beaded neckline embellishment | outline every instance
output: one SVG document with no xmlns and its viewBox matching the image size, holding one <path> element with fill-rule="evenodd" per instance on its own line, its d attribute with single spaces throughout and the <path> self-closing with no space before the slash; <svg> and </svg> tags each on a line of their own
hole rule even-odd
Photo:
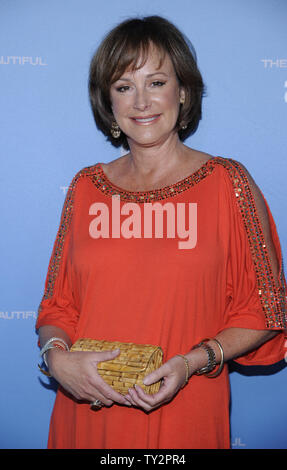
<svg viewBox="0 0 287 470">
<path fill-rule="evenodd" d="M 98 163 L 93 167 L 94 171 L 91 177 L 94 184 L 100 191 L 109 196 L 120 195 L 121 200 L 139 203 L 151 202 L 164 199 L 175 196 L 187 190 L 198 183 L 212 172 L 215 166 L 211 163 L 219 157 L 212 157 L 203 164 L 200 168 L 190 175 L 173 184 L 157 189 L 146 191 L 131 191 L 123 189 L 110 182 L 103 170 L 100 163 Z"/>
</svg>

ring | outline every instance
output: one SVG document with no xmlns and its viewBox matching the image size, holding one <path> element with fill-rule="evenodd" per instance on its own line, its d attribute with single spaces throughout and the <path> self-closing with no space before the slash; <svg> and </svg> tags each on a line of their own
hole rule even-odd
<svg viewBox="0 0 287 470">
<path fill-rule="evenodd" d="M 94 401 L 92 401 L 90 406 L 93 407 L 101 408 L 103 405 L 103 403 L 98 399 Z"/>
</svg>

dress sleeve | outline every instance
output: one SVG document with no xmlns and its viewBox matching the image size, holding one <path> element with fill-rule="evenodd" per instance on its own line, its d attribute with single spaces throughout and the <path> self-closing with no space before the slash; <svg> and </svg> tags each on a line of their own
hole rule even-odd
<svg viewBox="0 0 287 470">
<path fill-rule="evenodd" d="M 228 299 L 228 306 L 224 315 L 224 328 L 234 327 L 261 330 L 276 330 L 277 335 L 258 348 L 243 356 L 235 359 L 240 363 L 246 365 L 268 365 L 279 361 L 286 357 L 287 346 L 286 335 L 286 288 L 280 244 L 274 220 L 269 207 L 262 193 L 243 165 L 235 160 L 229 159 L 225 163 L 227 170 L 229 186 L 231 190 L 230 209 L 231 222 L 230 227 L 227 293 Z"/>
<path fill-rule="evenodd" d="M 56 326 L 64 330 L 72 340 L 74 335 L 79 315 L 74 296 L 71 256 L 72 237 L 73 227 L 73 216 L 75 208 L 75 201 L 78 181 L 81 175 L 80 171 L 72 181 L 69 187 L 62 210 L 60 224 L 54 244 L 46 278 L 44 293 L 38 311 L 38 315 L 36 323 L 36 330 L 42 326 L 47 325 Z"/>
</svg>

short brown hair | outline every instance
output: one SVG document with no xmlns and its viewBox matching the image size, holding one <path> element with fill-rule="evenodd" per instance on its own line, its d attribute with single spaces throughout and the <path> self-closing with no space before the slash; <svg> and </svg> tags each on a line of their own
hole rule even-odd
<svg viewBox="0 0 287 470">
<path fill-rule="evenodd" d="M 169 54 L 174 67 L 179 84 L 185 91 L 185 103 L 181 105 L 177 125 L 177 131 L 181 140 L 185 139 L 196 131 L 202 114 L 202 98 L 204 91 L 204 86 L 201 74 L 197 66 L 196 53 L 190 41 L 169 21 L 159 16 L 149 16 L 149 17 L 129 19 L 121 23 L 109 32 L 99 46 L 91 61 L 89 76 L 89 94 L 93 115 L 97 126 L 115 147 L 123 146 L 125 150 L 129 148 L 126 136 L 123 131 L 118 139 L 113 138 L 110 131 L 114 119 L 111 107 L 110 96 L 110 88 L 113 83 L 120 78 L 127 68 L 135 70 L 141 67 L 146 62 L 151 42 L 158 48 L 162 60 L 165 54 Z M 186 129 L 181 128 L 182 124 L 187 125 Z M 143 60 L 138 64 L 139 57 Z"/>
</svg>

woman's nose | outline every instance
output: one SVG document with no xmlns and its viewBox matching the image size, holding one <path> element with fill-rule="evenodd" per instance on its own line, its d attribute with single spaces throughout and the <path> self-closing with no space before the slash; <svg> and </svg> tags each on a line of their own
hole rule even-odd
<svg viewBox="0 0 287 470">
<path fill-rule="evenodd" d="M 145 90 L 137 90 L 135 94 L 134 107 L 136 109 L 143 111 L 148 108 L 149 108 L 150 104 L 150 98 L 148 92 Z"/>
</svg>

